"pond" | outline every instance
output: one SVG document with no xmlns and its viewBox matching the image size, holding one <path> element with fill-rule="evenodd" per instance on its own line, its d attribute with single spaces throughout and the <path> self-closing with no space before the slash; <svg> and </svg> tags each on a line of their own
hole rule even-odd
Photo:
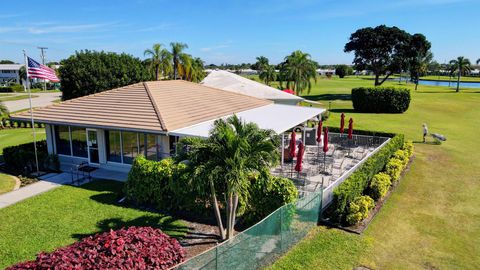
<svg viewBox="0 0 480 270">
<path fill-rule="evenodd" d="M 419 80 L 419 85 L 439 86 L 452 87 L 456 87 L 457 82 L 452 80 L 451 82 L 446 81 L 430 80 Z M 460 88 L 480 88 L 480 82 L 460 82 Z"/>
</svg>

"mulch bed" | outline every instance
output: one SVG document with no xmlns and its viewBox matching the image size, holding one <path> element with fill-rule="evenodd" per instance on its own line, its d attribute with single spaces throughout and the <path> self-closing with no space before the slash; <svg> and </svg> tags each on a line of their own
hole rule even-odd
<svg viewBox="0 0 480 270">
<path fill-rule="evenodd" d="M 218 233 L 218 227 L 213 225 L 189 221 L 184 221 L 189 229 L 189 231 L 186 236 L 182 237 L 179 241 L 186 251 L 186 260 L 193 257 L 217 245 L 220 241 L 220 237 Z"/>
<path fill-rule="evenodd" d="M 375 207 L 370 212 L 369 216 L 358 224 L 350 226 L 344 226 L 341 224 L 336 222 L 332 222 L 328 216 L 321 219 L 319 223 L 327 226 L 336 228 L 352 233 L 360 234 L 364 232 L 371 222 L 391 195 L 394 192 L 406 173 L 409 171 L 411 164 L 416 156 L 413 155 L 410 159 L 406 167 L 402 172 L 399 180 L 392 186 L 384 197 L 379 200 L 375 202 Z M 325 211 L 328 212 L 328 209 Z"/>
</svg>

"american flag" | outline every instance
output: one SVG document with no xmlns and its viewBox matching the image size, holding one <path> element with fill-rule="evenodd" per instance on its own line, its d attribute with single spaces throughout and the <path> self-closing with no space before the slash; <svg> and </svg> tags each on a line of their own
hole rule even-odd
<svg viewBox="0 0 480 270">
<path fill-rule="evenodd" d="M 58 77 L 56 75 L 54 70 L 48 67 L 37 62 L 31 58 L 27 56 L 28 64 L 28 73 L 29 77 L 34 78 L 46 79 L 52 82 L 58 82 L 60 81 Z"/>
</svg>

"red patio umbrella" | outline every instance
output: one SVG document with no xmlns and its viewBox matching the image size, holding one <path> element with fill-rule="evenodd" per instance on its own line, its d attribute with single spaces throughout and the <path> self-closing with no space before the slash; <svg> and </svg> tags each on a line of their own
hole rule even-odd
<svg viewBox="0 0 480 270">
<path fill-rule="evenodd" d="M 321 139 L 322 131 L 323 121 L 320 120 L 317 128 L 317 137 L 316 139 L 317 143 L 321 143 Z"/>
<path fill-rule="evenodd" d="M 289 146 L 289 156 L 290 158 L 294 158 L 296 155 L 296 133 L 293 131 L 292 130 L 291 137 L 291 138 Z"/>
<path fill-rule="evenodd" d="M 302 171 L 302 165 L 304 153 L 304 146 L 302 141 L 299 145 L 299 149 L 297 157 L 297 162 L 295 167 L 295 171 L 300 172 Z"/>
<path fill-rule="evenodd" d="M 349 121 L 348 134 L 348 139 L 352 139 L 353 137 L 353 120 L 351 117 Z"/>
<path fill-rule="evenodd" d="M 341 114 L 340 125 L 340 133 L 342 134 L 344 133 L 345 121 L 345 117 L 344 113 Z"/>
<path fill-rule="evenodd" d="M 288 93 L 294 95 L 295 95 L 295 92 L 293 90 L 289 89 L 285 89 L 281 91 L 284 91 L 282 92 Z"/>
<path fill-rule="evenodd" d="M 326 154 L 328 151 L 328 127 L 325 127 L 324 133 L 323 144 L 324 160 L 324 172 L 326 172 Z"/>
<path fill-rule="evenodd" d="M 324 153 L 328 152 L 329 148 L 328 147 L 328 127 L 325 127 L 324 133 L 323 146 L 323 151 Z"/>
</svg>

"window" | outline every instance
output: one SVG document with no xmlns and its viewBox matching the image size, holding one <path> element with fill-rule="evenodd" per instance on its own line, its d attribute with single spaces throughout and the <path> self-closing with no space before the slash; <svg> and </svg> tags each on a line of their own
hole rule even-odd
<svg viewBox="0 0 480 270">
<path fill-rule="evenodd" d="M 87 146 L 86 137 L 86 132 L 85 128 L 73 127 L 70 128 L 71 131 L 72 145 L 73 156 L 88 158 Z"/>
<path fill-rule="evenodd" d="M 57 152 L 57 154 L 67 155 L 71 155 L 70 140 L 69 127 L 67 126 L 55 126 L 54 130 L 55 136 L 55 141 Z"/>
<path fill-rule="evenodd" d="M 133 159 L 137 156 L 139 152 L 138 145 L 137 137 L 137 133 L 131 132 L 122 132 L 122 140 L 123 158 L 123 162 L 128 164 L 132 164 L 133 163 Z"/>
<path fill-rule="evenodd" d="M 121 162 L 121 140 L 120 131 L 105 131 L 106 141 L 107 162 L 108 161 L 115 162 Z"/>
<path fill-rule="evenodd" d="M 145 155 L 147 159 L 152 160 L 159 160 L 157 153 L 157 148 L 156 135 L 152 134 L 145 134 L 146 146 Z"/>
</svg>

